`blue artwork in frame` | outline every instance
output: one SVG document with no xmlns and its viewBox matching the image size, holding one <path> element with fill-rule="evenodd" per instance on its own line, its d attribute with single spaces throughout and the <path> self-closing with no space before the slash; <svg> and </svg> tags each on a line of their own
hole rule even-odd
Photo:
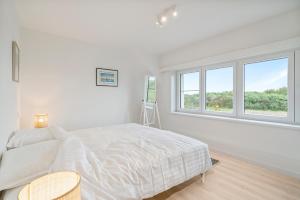
<svg viewBox="0 0 300 200">
<path fill-rule="evenodd" d="M 110 69 L 100 68 L 96 68 L 96 86 L 103 86 L 118 87 L 118 70 Z"/>
</svg>

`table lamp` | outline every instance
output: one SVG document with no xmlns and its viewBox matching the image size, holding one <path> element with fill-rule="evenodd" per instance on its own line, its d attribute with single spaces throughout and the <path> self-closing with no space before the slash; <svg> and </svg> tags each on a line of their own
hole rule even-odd
<svg viewBox="0 0 300 200">
<path fill-rule="evenodd" d="M 37 128 L 43 128 L 48 127 L 48 114 L 37 114 L 35 115 L 34 116 L 34 127 Z"/>
</svg>

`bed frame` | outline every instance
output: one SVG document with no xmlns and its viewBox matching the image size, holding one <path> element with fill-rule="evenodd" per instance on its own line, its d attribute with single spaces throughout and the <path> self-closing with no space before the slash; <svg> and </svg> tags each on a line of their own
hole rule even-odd
<svg viewBox="0 0 300 200">
<path fill-rule="evenodd" d="M 201 174 L 201 182 L 204 183 L 205 183 L 206 173 L 205 172 Z"/>
</svg>

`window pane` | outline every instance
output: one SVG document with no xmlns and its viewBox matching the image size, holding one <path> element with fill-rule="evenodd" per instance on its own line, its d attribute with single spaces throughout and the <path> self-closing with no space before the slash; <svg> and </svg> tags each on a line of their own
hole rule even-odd
<svg viewBox="0 0 300 200">
<path fill-rule="evenodd" d="M 156 80 L 155 77 L 151 76 L 148 78 L 148 88 L 153 89 L 155 89 L 155 84 Z"/>
<path fill-rule="evenodd" d="M 154 103 L 156 100 L 156 78 L 152 76 L 151 75 L 148 79 L 147 97 L 147 102 L 152 103 Z"/>
<path fill-rule="evenodd" d="M 156 90 L 150 89 L 148 89 L 147 100 L 147 102 L 154 103 L 156 99 Z"/>
<path fill-rule="evenodd" d="M 285 117 L 287 116 L 288 106 L 288 89 L 287 91 L 288 81 L 287 75 L 288 73 L 288 58 L 279 59 L 261 62 L 252 63 L 244 65 L 245 77 L 244 109 L 245 114 L 265 115 L 268 116 Z"/>
<path fill-rule="evenodd" d="M 218 69 L 208 70 L 206 72 L 206 110 L 208 111 L 221 112 L 233 112 L 233 67 L 228 67 L 224 68 L 220 68 Z"/>
<path fill-rule="evenodd" d="M 190 109 L 198 109 L 200 108 L 200 104 L 199 85 L 199 77 L 200 73 L 198 72 L 191 72 L 193 73 L 189 73 L 181 74 L 180 80 L 181 82 L 181 87 L 180 104 L 181 108 Z"/>
<path fill-rule="evenodd" d="M 182 80 L 181 80 L 183 84 L 182 90 L 185 91 L 190 91 L 194 90 L 199 91 L 199 72 L 192 72 L 194 73 L 190 73 L 182 74 Z"/>
<path fill-rule="evenodd" d="M 200 108 L 199 95 L 199 91 L 182 91 L 181 94 L 181 108 L 190 109 L 198 109 Z"/>
</svg>

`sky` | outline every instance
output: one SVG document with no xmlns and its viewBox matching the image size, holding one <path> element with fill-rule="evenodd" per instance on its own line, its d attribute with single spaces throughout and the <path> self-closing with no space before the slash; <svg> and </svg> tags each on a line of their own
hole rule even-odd
<svg viewBox="0 0 300 200">
<path fill-rule="evenodd" d="M 280 59 L 267 61 L 257 63 L 245 64 L 245 91 L 258 91 L 260 92 L 269 89 L 277 89 L 283 87 L 287 87 L 288 58 L 284 58 Z M 225 68 L 222 68 L 211 70 L 206 71 L 206 92 L 213 92 L 232 91 L 233 87 L 233 67 L 229 67 Z M 184 74 L 184 90 L 199 90 L 199 72 Z"/>
<path fill-rule="evenodd" d="M 225 67 L 227 68 L 222 68 L 211 70 L 206 71 L 206 91 L 209 92 L 213 92 L 232 91 L 233 89 L 233 68 L 231 67 Z"/>
<path fill-rule="evenodd" d="M 245 91 L 263 91 L 269 89 L 277 89 L 283 87 L 287 87 L 288 62 L 288 58 L 284 58 L 280 59 L 268 61 L 257 63 L 249 64 L 245 65 Z"/>
<path fill-rule="evenodd" d="M 184 88 L 183 86 L 184 90 L 183 88 L 184 91 L 191 90 L 199 90 L 199 72 L 195 72 L 193 73 L 188 73 L 183 75 L 184 85 L 183 84 Z"/>
</svg>

